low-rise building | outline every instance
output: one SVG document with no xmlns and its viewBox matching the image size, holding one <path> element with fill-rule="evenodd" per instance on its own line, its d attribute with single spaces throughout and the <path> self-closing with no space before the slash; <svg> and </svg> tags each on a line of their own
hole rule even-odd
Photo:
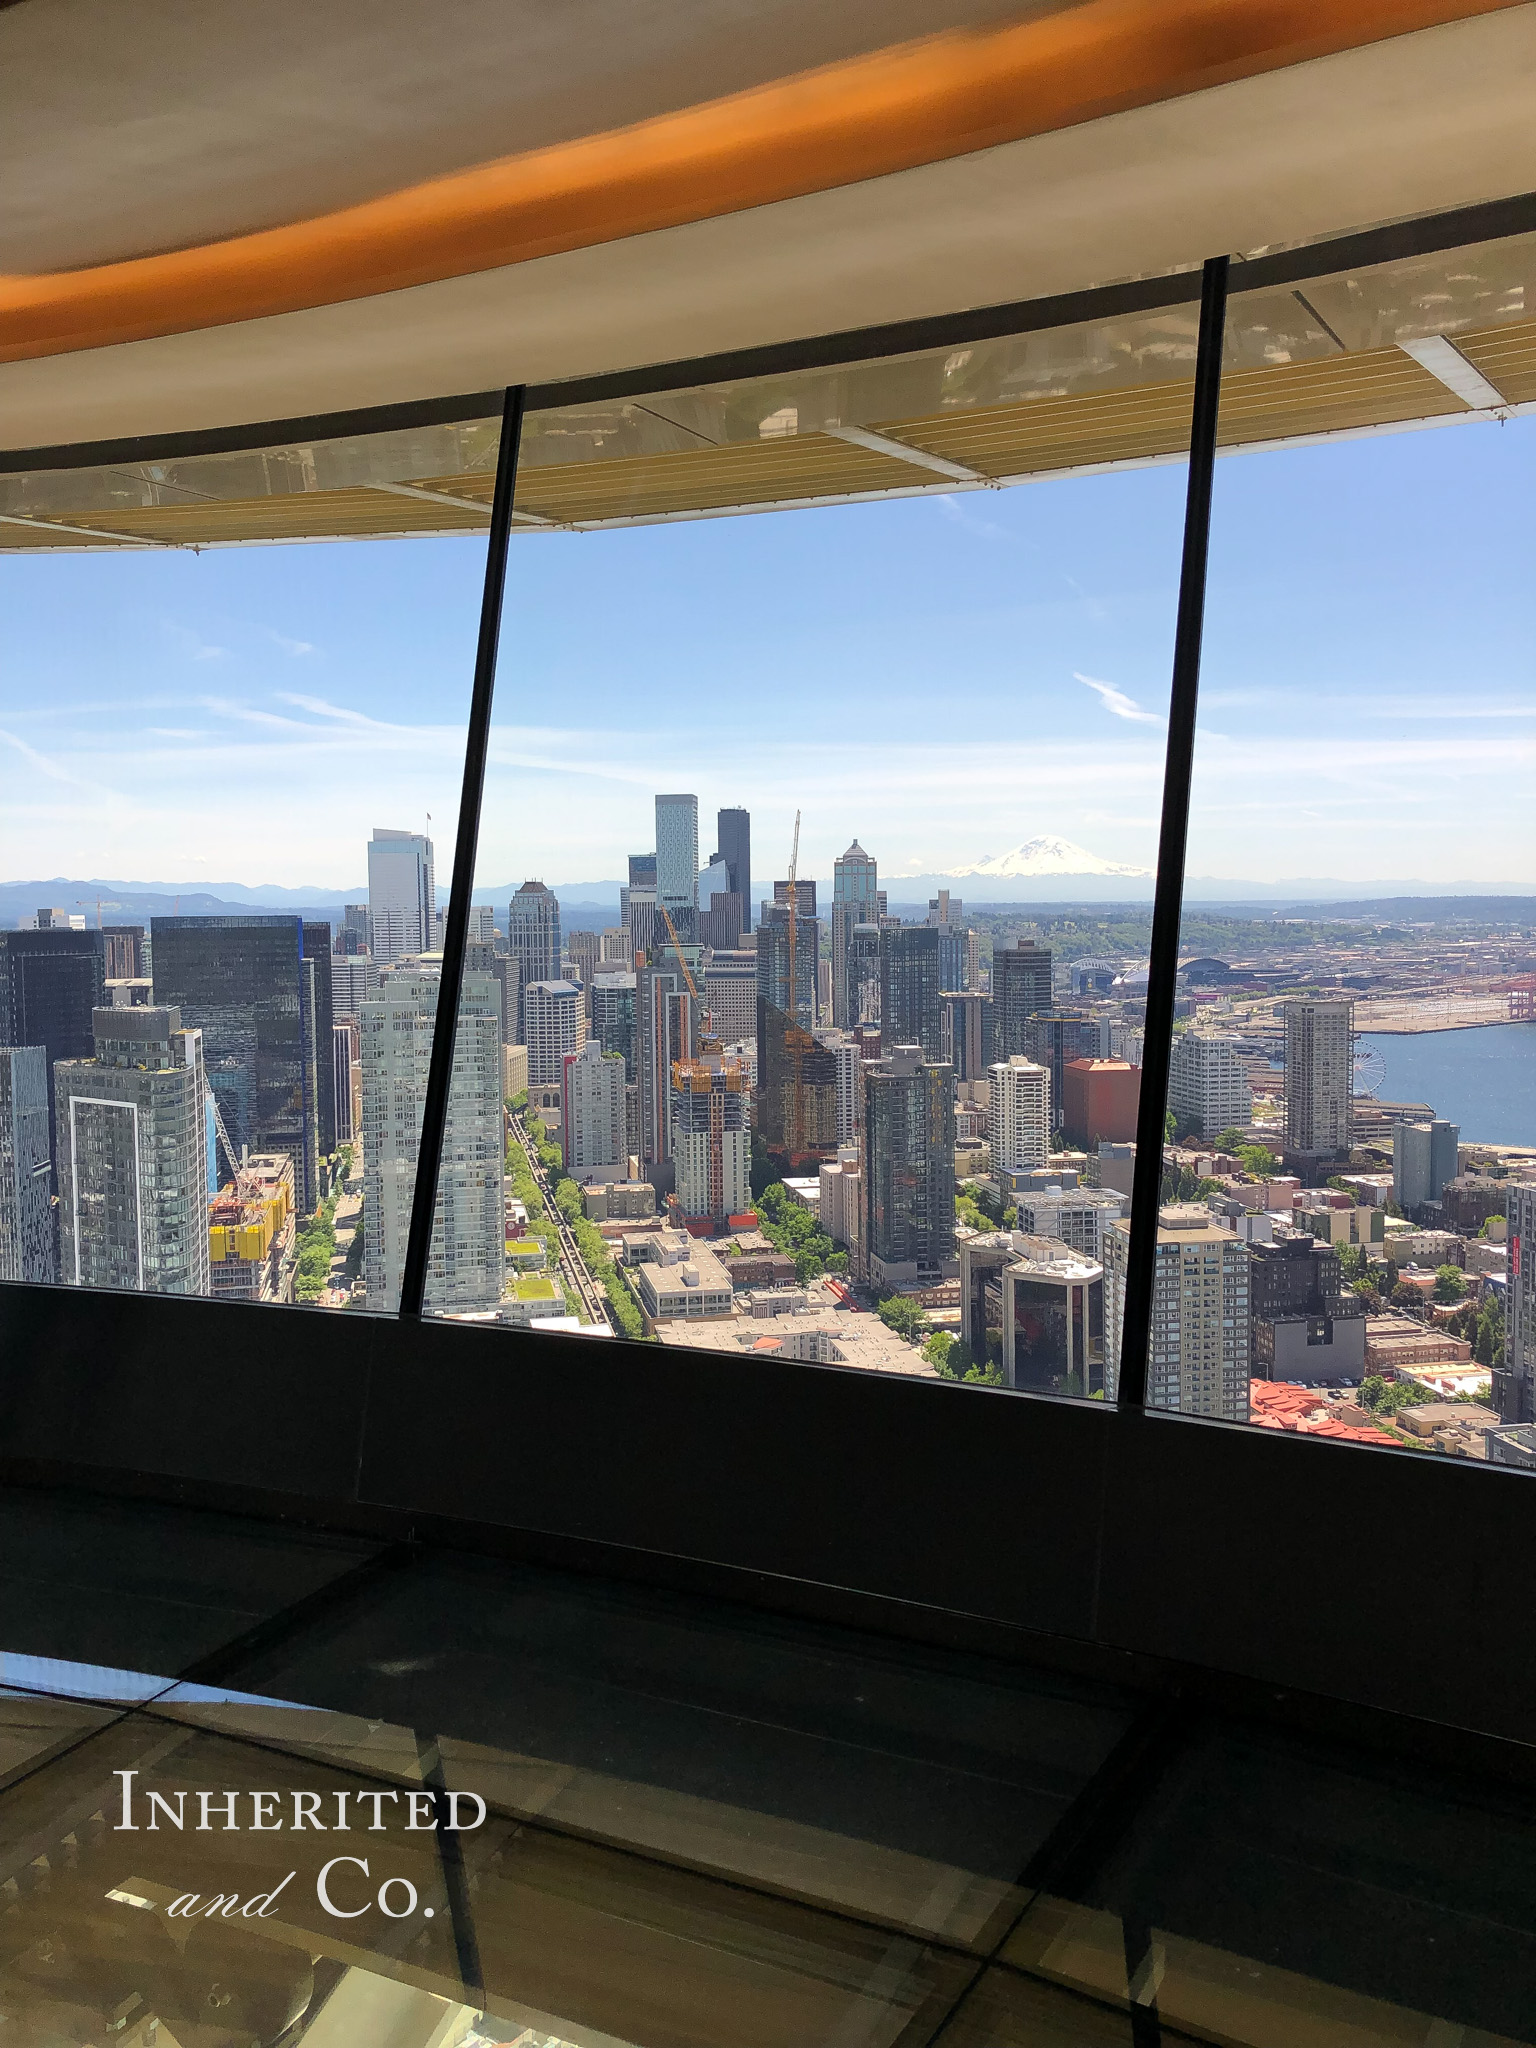
<svg viewBox="0 0 1536 2048">
<path fill-rule="evenodd" d="M 547 1271 L 527 1274 L 515 1273 L 508 1281 L 505 1294 L 497 1312 L 497 1320 L 514 1327 L 526 1327 L 566 1316 L 566 1302 L 562 1287 L 555 1275 Z"/>
<path fill-rule="evenodd" d="M 1472 1358 L 1472 1345 L 1443 1331 L 1433 1330 L 1407 1316 L 1393 1314 L 1365 1319 L 1365 1365 L 1369 1375 L 1394 1376 L 1430 1367 L 1466 1365 Z"/>
<path fill-rule="evenodd" d="M 649 1323 L 655 1325 L 676 1319 L 728 1320 L 733 1312 L 733 1287 L 724 1262 L 685 1232 L 661 1231 L 635 1247 L 640 1259 L 630 1268 L 642 1312 Z M 632 1250 L 626 1245 L 626 1262 Z"/>
<path fill-rule="evenodd" d="M 656 1190 L 650 1182 L 640 1180 L 594 1184 L 583 1189 L 582 1195 L 584 1212 L 588 1220 L 599 1223 L 612 1220 L 640 1220 L 654 1217 L 657 1212 Z"/>
</svg>

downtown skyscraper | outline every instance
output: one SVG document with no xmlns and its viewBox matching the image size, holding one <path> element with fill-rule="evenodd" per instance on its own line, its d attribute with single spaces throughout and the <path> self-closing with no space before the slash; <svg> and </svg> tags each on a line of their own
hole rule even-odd
<svg viewBox="0 0 1536 2048">
<path fill-rule="evenodd" d="M 831 919 L 832 1022 L 842 1030 L 861 1022 L 861 992 L 864 984 L 850 973 L 851 936 L 856 926 L 878 926 L 880 910 L 876 860 L 865 852 L 856 838 L 844 854 L 835 859 Z"/>
<path fill-rule="evenodd" d="M 670 915 L 679 941 L 687 943 L 697 940 L 698 888 L 698 802 L 695 794 L 658 794 L 655 799 L 656 859 L 656 886 L 658 906 Z"/>
<path fill-rule="evenodd" d="M 369 943 L 374 962 L 381 965 L 403 955 L 414 955 L 434 949 L 436 914 L 434 851 L 430 838 L 405 830 L 375 828 L 368 846 Z"/>
<path fill-rule="evenodd" d="M 526 880 L 508 904 L 507 953 L 518 964 L 517 1014 L 504 1019 L 508 1043 L 525 1043 L 522 993 L 533 983 L 561 980 L 562 939 L 559 901 L 542 881 Z M 509 987 L 504 994 L 511 1000 Z"/>
<path fill-rule="evenodd" d="M 236 1152 L 286 1153 L 294 1162 L 296 1203 L 301 1213 L 312 1213 L 319 1200 L 318 1135 L 320 1074 L 330 1087 L 331 1044 L 319 1053 L 314 961 L 306 957 L 302 920 L 289 914 L 230 914 L 152 918 L 154 987 L 158 1003 L 178 1007 L 184 1027 L 201 1030 L 206 1075 Z"/>
</svg>

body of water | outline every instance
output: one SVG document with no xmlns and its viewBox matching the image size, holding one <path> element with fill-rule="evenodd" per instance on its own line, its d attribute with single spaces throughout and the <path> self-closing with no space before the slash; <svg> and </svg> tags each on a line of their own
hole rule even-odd
<svg viewBox="0 0 1536 2048">
<path fill-rule="evenodd" d="M 1385 1064 L 1385 1076 L 1375 1092 L 1383 1101 L 1410 1101 L 1431 1104 L 1437 1115 L 1460 1125 L 1462 1141 L 1536 1146 L 1536 1023 L 1408 1034 L 1361 1034 L 1360 1047 L 1378 1050 Z"/>
</svg>

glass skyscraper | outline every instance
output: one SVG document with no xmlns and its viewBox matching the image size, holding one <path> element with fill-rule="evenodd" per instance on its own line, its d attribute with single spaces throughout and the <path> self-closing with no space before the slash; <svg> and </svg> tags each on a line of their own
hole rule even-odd
<svg viewBox="0 0 1536 2048">
<path fill-rule="evenodd" d="M 305 959 L 303 925 L 296 915 L 251 913 L 152 918 L 152 935 L 156 1002 L 180 1008 L 183 1026 L 201 1030 L 206 1077 L 236 1152 L 286 1153 L 294 1162 L 296 1200 L 302 1214 L 312 1212 L 318 1200 L 318 1076 L 314 964 Z M 327 1043 L 324 1065 L 329 1078 L 330 1048 Z"/>
<path fill-rule="evenodd" d="M 658 794 L 655 798 L 656 852 L 656 886 L 658 902 L 670 914 L 679 940 L 686 943 L 697 938 L 698 882 L 698 804 L 696 794 Z"/>
</svg>

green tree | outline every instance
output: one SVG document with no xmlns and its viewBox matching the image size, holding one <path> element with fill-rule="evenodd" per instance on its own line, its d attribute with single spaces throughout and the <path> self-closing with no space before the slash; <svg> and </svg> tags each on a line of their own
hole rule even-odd
<svg viewBox="0 0 1536 2048">
<path fill-rule="evenodd" d="M 1435 1281 L 1435 1299 L 1441 1303 L 1453 1303 L 1461 1301 L 1466 1296 L 1467 1286 L 1465 1277 L 1461 1270 L 1452 1263 L 1444 1263 L 1437 1267 Z"/>
<path fill-rule="evenodd" d="M 918 1303 L 909 1296 L 892 1295 L 878 1305 L 876 1312 L 880 1319 L 893 1331 L 911 1341 L 928 1326 L 924 1311 Z"/>
<path fill-rule="evenodd" d="M 1164 1127 L 1165 1133 L 1165 1142 L 1170 1143 L 1175 1142 L 1177 1131 L 1177 1119 L 1173 1110 L 1169 1109 L 1165 1111 Z"/>
<path fill-rule="evenodd" d="M 1245 1172 L 1255 1179 L 1268 1179 L 1273 1176 L 1277 1163 L 1274 1155 L 1265 1145 L 1245 1145 L 1237 1147 L 1237 1155 Z"/>
<path fill-rule="evenodd" d="M 1235 1156 L 1246 1142 L 1245 1133 L 1236 1127 L 1230 1126 L 1221 1132 L 1213 1142 L 1217 1150 Z"/>
<path fill-rule="evenodd" d="M 1391 1287 L 1388 1299 L 1392 1306 L 1416 1312 L 1422 1311 L 1425 1303 L 1422 1291 L 1407 1280 L 1399 1280 Z"/>
</svg>

